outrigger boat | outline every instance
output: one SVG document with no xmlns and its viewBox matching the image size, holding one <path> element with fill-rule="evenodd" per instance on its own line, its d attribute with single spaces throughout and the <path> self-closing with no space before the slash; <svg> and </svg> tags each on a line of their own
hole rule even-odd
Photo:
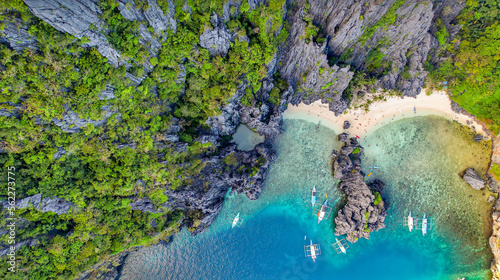
<svg viewBox="0 0 500 280">
<path fill-rule="evenodd" d="M 317 257 L 316 253 L 316 249 L 312 242 L 312 240 L 310 240 L 311 252 L 311 257 L 314 263 Z"/>
<path fill-rule="evenodd" d="M 314 263 L 317 257 L 317 256 L 321 254 L 321 250 L 320 249 L 319 244 L 313 244 L 312 240 L 310 240 L 310 245 L 306 245 L 304 246 L 305 254 L 306 257 L 311 257 Z"/>
<path fill-rule="evenodd" d="M 414 225 L 414 217 L 411 216 L 411 212 L 409 212 L 408 219 L 408 226 L 410 233 L 413 229 Z"/>
<path fill-rule="evenodd" d="M 233 220 L 232 224 L 232 228 L 234 228 L 236 225 L 237 227 L 240 221 L 240 213 L 238 213 Z"/>
<path fill-rule="evenodd" d="M 318 224 L 324 219 L 326 212 L 328 209 L 327 202 L 328 204 L 328 199 L 326 199 L 323 205 L 322 205 L 320 210 L 317 215 L 318 219 Z"/>
<path fill-rule="evenodd" d="M 336 242 L 337 243 L 331 244 L 339 255 L 341 253 L 346 254 L 346 250 L 348 247 L 348 245 L 345 239 L 337 240 L 339 239 L 335 238 Z"/>
<path fill-rule="evenodd" d="M 426 214 L 424 214 L 422 220 L 422 232 L 424 237 L 427 232 L 427 228 L 428 220 L 426 217 Z"/>
<path fill-rule="evenodd" d="M 311 195 L 311 201 L 313 208 L 316 202 L 316 198 L 317 192 L 315 187 L 314 185 Z"/>
</svg>

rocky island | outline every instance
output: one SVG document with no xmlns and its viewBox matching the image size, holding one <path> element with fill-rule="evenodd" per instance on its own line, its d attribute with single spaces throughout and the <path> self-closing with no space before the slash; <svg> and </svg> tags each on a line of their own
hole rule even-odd
<svg viewBox="0 0 500 280">
<path fill-rule="evenodd" d="M 369 183 L 365 183 L 365 175 L 361 169 L 361 156 L 364 149 L 360 146 L 356 137 L 349 138 L 348 134 L 344 133 L 339 135 L 339 140 L 345 144 L 338 152 L 334 151 L 333 166 L 332 164 L 334 178 L 340 180 L 338 187 L 340 191 L 346 195 L 346 199 L 345 205 L 341 206 L 335 219 L 335 235 L 347 235 L 347 240 L 354 243 L 361 237 L 368 239 L 371 233 L 385 227 L 384 222 L 389 204 L 382 197 L 382 192 L 385 186 L 383 182 L 379 180 L 375 180 Z"/>
</svg>

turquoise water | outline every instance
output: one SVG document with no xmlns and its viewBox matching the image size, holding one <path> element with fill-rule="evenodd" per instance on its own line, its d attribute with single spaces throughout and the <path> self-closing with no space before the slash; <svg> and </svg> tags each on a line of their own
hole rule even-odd
<svg viewBox="0 0 500 280">
<path fill-rule="evenodd" d="M 384 194 L 391 204 L 386 221 L 386 228 L 372 234 L 370 240 L 361 240 L 347 248 L 347 255 L 337 255 L 332 245 L 334 241 L 332 217 L 318 225 L 308 201 L 304 201 L 304 193 L 314 185 L 336 205 L 341 197 L 330 172 L 330 156 L 333 149 L 338 149 L 340 145 L 336 140 L 337 133 L 323 126 L 302 120 L 284 120 L 285 133 L 276 139 L 278 158 L 271 166 L 262 196 L 256 201 L 249 201 L 242 195 L 229 194 L 222 211 L 208 231 L 192 238 L 186 230 L 177 234 L 169 247 L 153 246 L 131 254 L 126 260 L 120 279 L 348 279 L 455 279 L 460 276 L 469 279 L 487 279 L 491 257 L 487 247 L 488 227 L 487 192 L 473 190 L 461 181 L 459 173 L 470 165 L 480 172 L 487 167 L 488 146 L 470 141 L 469 131 L 440 117 L 417 117 L 398 121 L 382 127 L 361 140 L 365 148 L 364 166 L 367 171 L 370 164 L 376 163 L 380 168 L 369 177 L 383 179 L 388 186 Z M 402 216 L 410 211 L 419 214 L 426 213 L 433 218 L 433 227 L 424 238 L 420 231 L 408 232 L 402 227 Z M 321 245 L 322 253 L 315 263 L 304 257 L 304 247 L 310 240 Z M 231 220 L 238 211 L 243 219 L 242 227 L 231 229 Z"/>
</svg>

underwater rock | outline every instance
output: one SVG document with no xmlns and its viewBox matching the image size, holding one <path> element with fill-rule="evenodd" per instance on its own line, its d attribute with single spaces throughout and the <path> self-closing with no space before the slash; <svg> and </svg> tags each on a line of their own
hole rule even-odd
<svg viewBox="0 0 500 280">
<path fill-rule="evenodd" d="M 341 180 L 338 187 L 347 197 L 347 202 L 338 212 L 335 222 L 336 226 L 335 231 L 335 235 L 347 235 L 346 239 L 353 243 L 362 237 L 368 239 L 371 233 L 385 227 L 384 220 L 387 215 L 388 203 L 383 200 L 381 194 L 386 184 L 379 180 L 375 180 L 367 185 L 364 179 L 364 174 L 361 170 L 361 162 L 360 157 L 363 151 L 356 138 L 348 138 L 348 134 L 344 133 L 339 136 L 340 141 L 345 143 L 333 161 L 333 170 L 334 178 Z"/>
<path fill-rule="evenodd" d="M 484 188 L 485 186 L 485 181 L 479 177 L 479 176 L 475 171 L 473 168 L 467 168 L 464 173 L 463 178 L 471 187 L 477 190 L 480 190 Z"/>
<path fill-rule="evenodd" d="M 483 136 L 479 135 L 475 135 L 473 138 L 474 141 L 479 143 L 479 141 L 480 143 L 482 139 L 483 141 Z"/>
</svg>

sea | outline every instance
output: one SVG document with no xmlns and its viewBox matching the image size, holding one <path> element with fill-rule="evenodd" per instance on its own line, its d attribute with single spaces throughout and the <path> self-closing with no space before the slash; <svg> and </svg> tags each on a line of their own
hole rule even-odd
<svg viewBox="0 0 500 280">
<path fill-rule="evenodd" d="M 334 180 L 331 173 L 332 151 L 342 147 L 336 136 L 344 131 L 336 131 L 318 119 L 284 119 L 284 132 L 273 141 L 279 157 L 269 169 L 263 190 L 258 200 L 250 201 L 243 195 L 228 192 L 221 212 L 207 231 L 193 238 L 187 230 L 180 231 L 167 246 L 156 245 L 140 249 L 127 257 L 120 273 L 120 280 L 155 279 L 201 280 L 206 279 L 249 280 L 368 279 L 373 280 L 386 279 L 491 279 L 489 268 L 492 258 L 488 243 L 491 232 L 489 190 L 474 190 L 462 180 L 461 175 L 466 168 L 472 167 L 480 174 L 485 174 L 491 151 L 491 143 L 487 141 L 476 142 L 472 140 L 473 133 L 470 129 L 444 117 L 430 115 L 412 117 L 391 122 L 368 133 L 359 140 L 364 149 L 362 160 L 363 171 L 368 175 L 367 180 L 380 179 L 387 185 L 381 196 L 390 203 L 384 229 L 372 233 L 369 239 L 361 239 L 355 243 L 349 243 L 345 254 L 338 254 L 333 244 L 344 237 L 334 235 L 334 218 L 343 200 L 343 195 L 337 188 L 338 181 Z M 320 193 L 320 204 L 328 197 L 332 211 L 327 219 L 319 224 L 308 195 L 314 185 Z M 403 219 L 410 212 L 419 217 L 425 215 L 430 218 L 428 233 L 424 236 L 418 228 L 410 232 L 403 224 Z M 315 262 L 305 254 L 305 247 L 312 241 L 322 251 Z M 232 220 L 239 212 L 242 219 L 240 227 L 231 228 Z M 246 139 L 245 145 L 255 141 Z"/>
</svg>

